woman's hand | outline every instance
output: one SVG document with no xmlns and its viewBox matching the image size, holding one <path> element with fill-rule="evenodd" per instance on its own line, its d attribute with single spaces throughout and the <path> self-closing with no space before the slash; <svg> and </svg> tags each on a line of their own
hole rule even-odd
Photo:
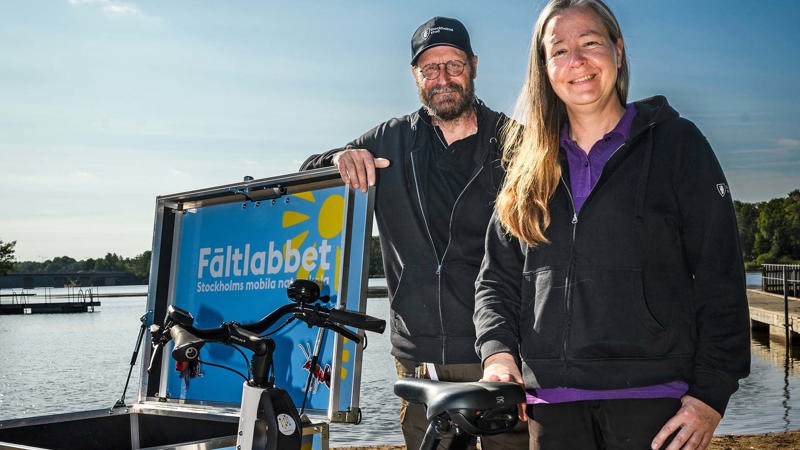
<svg viewBox="0 0 800 450">
<path fill-rule="evenodd" d="M 715 410 L 697 398 L 685 394 L 681 399 L 682 406 L 678 411 L 662 428 L 653 440 L 651 449 L 660 449 L 668 437 L 677 430 L 679 430 L 666 450 L 705 450 L 710 443 L 714 432 L 721 419 L 721 415 Z"/>
<path fill-rule="evenodd" d="M 509 353 L 498 353 L 491 356 L 484 361 L 484 368 L 483 377 L 478 381 L 493 382 L 513 382 L 519 384 L 524 388 L 524 384 L 521 373 L 514 357 Z M 518 404 L 518 416 L 521 421 L 527 422 L 526 407 L 526 403 Z"/>
</svg>

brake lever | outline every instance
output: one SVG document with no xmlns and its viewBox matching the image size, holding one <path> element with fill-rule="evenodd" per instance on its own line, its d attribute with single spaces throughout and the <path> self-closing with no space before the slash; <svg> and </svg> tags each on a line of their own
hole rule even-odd
<svg viewBox="0 0 800 450">
<path fill-rule="evenodd" d="M 150 360 L 149 364 L 147 368 L 147 372 L 150 373 L 154 363 L 157 359 L 157 357 L 160 357 L 162 351 L 162 347 L 163 347 L 161 343 L 157 343 L 156 345 L 155 342 L 152 346 L 152 351 Z"/>
<path fill-rule="evenodd" d="M 322 326 L 329 329 L 358 344 L 361 342 L 362 338 L 357 334 L 345 328 L 334 322 L 326 320 Z"/>
<path fill-rule="evenodd" d="M 162 327 L 156 324 L 151 324 L 150 329 L 152 342 L 151 343 L 151 356 L 149 364 L 147 368 L 147 372 L 150 373 L 155 361 L 160 357 L 163 346 L 166 342 L 164 338 L 166 333 L 168 335 L 168 328 L 166 325 Z"/>
</svg>

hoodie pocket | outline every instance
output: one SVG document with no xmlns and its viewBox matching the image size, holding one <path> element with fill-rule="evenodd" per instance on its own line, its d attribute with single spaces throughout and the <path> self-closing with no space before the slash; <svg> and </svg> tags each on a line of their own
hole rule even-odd
<svg viewBox="0 0 800 450">
<path fill-rule="evenodd" d="M 523 272 L 523 280 L 521 288 L 521 298 L 520 331 L 522 339 L 520 350 L 523 359 L 560 359 L 565 326 L 566 312 L 564 283 L 566 276 L 565 271 L 548 267 L 532 272 Z"/>
<path fill-rule="evenodd" d="M 438 293 L 436 276 L 427 272 L 422 268 L 405 264 L 397 288 L 391 296 L 391 325 L 393 331 L 403 336 L 439 336 L 441 332 L 437 297 Z"/>
<path fill-rule="evenodd" d="M 644 358 L 665 355 L 669 344 L 667 331 L 652 313 L 647 301 L 641 269 L 581 269 L 576 272 L 575 281 L 571 287 L 572 315 L 568 351 L 571 357 L 586 359 L 607 358 Z"/>
</svg>

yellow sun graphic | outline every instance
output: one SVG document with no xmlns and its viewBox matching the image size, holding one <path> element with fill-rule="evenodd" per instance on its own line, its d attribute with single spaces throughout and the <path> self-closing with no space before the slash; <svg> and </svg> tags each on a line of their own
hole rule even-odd
<svg viewBox="0 0 800 450">
<path fill-rule="evenodd" d="M 317 224 L 317 231 L 322 239 L 331 239 L 342 233 L 343 225 L 345 200 L 341 195 L 335 194 L 327 197 L 320 207 Z M 286 229 L 298 226 L 308 226 L 307 222 L 311 217 L 299 211 L 284 211 L 281 221 L 282 227 Z M 328 273 L 328 278 L 332 280 L 332 290 L 339 290 L 341 247 L 336 245 L 335 263 L 333 273 Z M 326 278 L 326 272 L 320 265 L 314 275 L 301 266 L 295 275 L 295 279 L 307 279 L 312 278 L 320 280 Z M 297 249 L 301 247 L 310 234 L 308 229 L 305 229 L 290 240 L 292 249 Z M 291 196 L 307 202 L 316 203 L 317 199 L 312 191 L 307 191 L 294 194 Z M 283 253 L 285 258 L 288 250 L 284 244 Z M 319 242 L 313 242 L 312 247 L 317 248 Z"/>
</svg>

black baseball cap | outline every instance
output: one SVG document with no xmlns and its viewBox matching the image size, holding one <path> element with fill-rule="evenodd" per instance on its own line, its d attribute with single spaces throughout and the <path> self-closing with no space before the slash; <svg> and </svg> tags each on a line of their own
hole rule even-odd
<svg viewBox="0 0 800 450">
<path fill-rule="evenodd" d="M 443 45 L 454 47 L 464 51 L 470 59 L 474 54 L 471 47 L 469 35 L 464 25 L 459 21 L 455 19 L 443 17 L 434 17 L 423 24 L 416 30 L 411 39 L 411 50 L 412 56 L 411 65 L 415 64 L 419 56 L 426 50 L 433 47 Z"/>
</svg>

